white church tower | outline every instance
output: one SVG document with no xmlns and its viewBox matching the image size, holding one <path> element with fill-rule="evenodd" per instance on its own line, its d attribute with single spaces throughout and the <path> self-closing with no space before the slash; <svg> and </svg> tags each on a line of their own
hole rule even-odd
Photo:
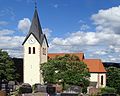
<svg viewBox="0 0 120 96">
<path fill-rule="evenodd" d="M 45 34 L 43 34 L 39 19 L 38 12 L 37 13 L 37 8 L 35 8 L 34 16 L 32 21 L 31 26 L 29 30 L 29 32 L 25 39 L 23 43 L 24 51 L 24 64 L 23 68 L 24 72 L 23 71 L 24 75 L 23 74 L 24 78 L 23 76 L 24 80 L 24 83 L 28 83 L 32 85 L 36 83 L 40 83 L 43 84 L 42 73 L 41 75 L 40 64 L 46 62 L 47 62 L 48 46 L 48 44 Z"/>
</svg>

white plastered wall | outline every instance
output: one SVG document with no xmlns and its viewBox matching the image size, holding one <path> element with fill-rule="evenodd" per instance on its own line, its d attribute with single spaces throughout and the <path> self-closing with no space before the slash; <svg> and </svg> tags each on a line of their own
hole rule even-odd
<svg viewBox="0 0 120 96">
<path fill-rule="evenodd" d="M 41 50 L 41 63 L 43 63 L 47 62 L 48 49 L 47 43 L 45 39 L 44 39 Z M 46 50 L 46 53 L 45 51 L 46 54 L 43 54 L 43 48 L 47 49 Z"/>
<path fill-rule="evenodd" d="M 41 56 L 40 54 L 41 58 L 41 63 L 40 64 L 47 62 L 48 50 L 47 42 L 45 41 L 45 37 L 41 48 Z M 40 74 L 40 80 L 43 85 L 44 82 L 43 81 L 42 74 Z M 43 48 L 47 49 L 46 50 L 45 54 L 43 54 Z M 42 73 L 42 71 L 39 72 Z"/>
<path fill-rule="evenodd" d="M 90 82 L 97 82 L 96 88 L 99 88 L 107 86 L 106 85 L 106 73 L 90 73 Z M 101 85 L 101 76 L 103 76 L 103 85 Z"/>
<path fill-rule="evenodd" d="M 27 40 L 24 45 L 24 69 L 23 67 L 24 71 L 24 83 L 28 83 L 32 85 L 36 83 L 40 83 L 40 52 L 41 46 L 40 45 L 33 35 L 31 34 Z M 28 54 L 28 48 L 31 47 L 31 52 L 33 52 L 33 47 L 35 47 L 35 54 Z M 29 41 L 30 38 L 34 38 L 35 41 L 34 44 L 30 44 Z"/>
</svg>

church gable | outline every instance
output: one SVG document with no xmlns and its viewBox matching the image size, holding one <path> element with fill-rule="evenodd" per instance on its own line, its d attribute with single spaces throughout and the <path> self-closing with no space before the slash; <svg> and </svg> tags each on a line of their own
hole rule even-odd
<svg viewBox="0 0 120 96">
<path fill-rule="evenodd" d="M 36 38 L 33 34 L 30 34 L 28 37 L 23 43 L 24 45 L 28 44 L 27 45 L 29 44 L 31 45 L 35 44 L 39 44 L 38 40 Z"/>
</svg>

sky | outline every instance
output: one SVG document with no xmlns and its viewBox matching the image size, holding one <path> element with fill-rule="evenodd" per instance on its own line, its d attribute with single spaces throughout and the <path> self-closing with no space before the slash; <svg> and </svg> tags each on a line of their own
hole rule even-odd
<svg viewBox="0 0 120 96">
<path fill-rule="evenodd" d="M 43 32 L 46 34 L 48 40 L 49 46 L 49 53 L 65 53 L 82 52 L 84 53 L 86 58 L 99 59 L 100 59 L 104 62 L 120 62 L 120 0 L 36 0 L 37 2 L 37 8 L 39 15 L 39 17 Z M 29 30 L 35 7 L 34 0 L 0 0 L 0 49 L 2 49 L 8 52 L 11 57 L 23 58 L 23 48 L 22 43 L 24 40 Z"/>
</svg>

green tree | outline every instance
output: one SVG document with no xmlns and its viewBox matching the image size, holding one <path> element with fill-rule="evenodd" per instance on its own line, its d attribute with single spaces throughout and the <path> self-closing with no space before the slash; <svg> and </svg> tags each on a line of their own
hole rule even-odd
<svg viewBox="0 0 120 96">
<path fill-rule="evenodd" d="M 107 70 L 107 86 L 115 88 L 118 94 L 120 94 L 120 68 L 112 67 L 108 67 Z"/>
<path fill-rule="evenodd" d="M 48 60 L 48 62 L 47 63 L 43 63 L 41 66 L 42 73 L 44 81 L 44 82 L 51 83 L 56 83 L 61 82 L 63 84 L 63 88 L 65 84 L 69 84 L 76 85 L 86 86 L 86 88 L 89 84 L 89 79 L 87 79 L 91 76 L 90 75 L 88 71 L 88 69 L 86 65 L 87 64 L 85 64 L 78 59 L 80 58 L 74 55 L 70 55 L 66 54 L 65 56 L 58 56 L 55 58 Z"/>
<path fill-rule="evenodd" d="M 9 56 L 7 52 L 2 50 L 1 48 L 0 50 L 0 79 L 5 79 L 9 81 L 10 80 L 15 80 L 17 75 L 16 73 L 15 75 L 15 68 L 14 63 L 10 57 Z"/>
</svg>

